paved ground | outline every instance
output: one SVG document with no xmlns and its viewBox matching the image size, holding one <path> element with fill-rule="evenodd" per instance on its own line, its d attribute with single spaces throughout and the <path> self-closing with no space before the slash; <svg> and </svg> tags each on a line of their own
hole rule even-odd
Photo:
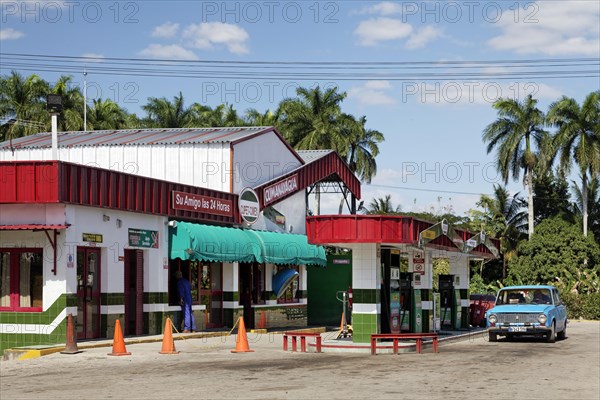
<svg viewBox="0 0 600 400">
<path fill-rule="evenodd" d="M 281 335 L 249 335 L 250 347 L 254 353 L 233 354 L 229 351 L 235 347 L 235 337 L 175 341 L 179 355 L 159 355 L 160 343 L 131 344 L 127 348 L 133 355 L 122 357 L 109 357 L 110 348 L 93 348 L 76 355 L 54 354 L 31 360 L 2 362 L 0 368 L 0 399 L 216 399 L 328 399 L 455 398 L 508 399 L 600 399 L 600 324 L 595 322 L 573 322 L 569 327 L 567 340 L 553 344 L 528 339 L 506 342 L 489 343 L 483 334 L 472 340 L 442 345 L 439 353 L 389 355 L 290 353 L 281 351 Z"/>
</svg>

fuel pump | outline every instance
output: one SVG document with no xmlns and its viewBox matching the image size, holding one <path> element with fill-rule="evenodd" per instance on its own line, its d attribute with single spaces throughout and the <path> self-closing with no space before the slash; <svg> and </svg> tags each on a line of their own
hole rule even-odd
<svg viewBox="0 0 600 400">
<path fill-rule="evenodd" d="M 401 329 L 401 299 L 400 272 L 399 268 L 392 267 L 390 270 L 390 333 L 400 333 Z"/>
<path fill-rule="evenodd" d="M 413 292 L 412 285 L 412 273 L 400 273 L 400 310 L 401 330 L 406 331 L 413 332 L 414 328 L 411 322 L 411 316 Z"/>
<path fill-rule="evenodd" d="M 454 296 L 454 275 L 440 275 L 439 278 L 440 304 L 440 318 L 442 326 L 454 326 L 455 313 Z"/>
</svg>

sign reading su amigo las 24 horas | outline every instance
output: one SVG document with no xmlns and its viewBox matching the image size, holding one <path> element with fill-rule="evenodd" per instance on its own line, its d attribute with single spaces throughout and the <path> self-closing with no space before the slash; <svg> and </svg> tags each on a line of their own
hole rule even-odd
<svg viewBox="0 0 600 400">
<path fill-rule="evenodd" d="M 183 210 L 231 217 L 233 214 L 233 205 L 231 201 L 208 196 L 194 194 L 177 191 L 172 191 L 172 208 L 176 210 Z"/>
</svg>

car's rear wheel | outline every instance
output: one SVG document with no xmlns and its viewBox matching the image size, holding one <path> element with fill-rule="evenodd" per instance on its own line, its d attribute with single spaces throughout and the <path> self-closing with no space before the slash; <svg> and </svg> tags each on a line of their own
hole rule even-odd
<svg viewBox="0 0 600 400">
<path fill-rule="evenodd" d="M 492 332 L 489 332 L 489 342 L 497 342 L 498 338 L 497 340 L 497 334 Z"/>
<path fill-rule="evenodd" d="M 547 334 L 546 341 L 549 343 L 554 343 L 556 339 L 555 336 L 555 327 L 556 329 L 555 323 L 553 323 L 551 329 Z"/>
<path fill-rule="evenodd" d="M 564 340 L 566 337 L 566 328 L 567 330 L 566 321 L 565 324 L 564 329 L 560 332 L 557 333 L 557 338 L 560 340 Z"/>
</svg>

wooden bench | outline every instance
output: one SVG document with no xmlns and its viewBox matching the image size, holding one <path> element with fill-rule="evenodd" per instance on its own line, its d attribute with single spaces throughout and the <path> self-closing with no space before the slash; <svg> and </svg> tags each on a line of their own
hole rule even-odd
<svg viewBox="0 0 600 400">
<path fill-rule="evenodd" d="M 292 352 L 297 352 L 297 338 L 300 337 L 301 348 L 301 352 L 306 352 L 306 337 L 314 337 L 316 341 L 316 352 L 321 354 L 322 344 L 322 339 L 320 333 L 296 332 L 283 332 L 283 350 L 286 351 L 288 350 L 288 337 L 291 337 L 292 343 Z"/>
<path fill-rule="evenodd" d="M 399 334 L 371 334 L 371 354 L 374 355 L 376 354 L 377 344 L 377 339 L 391 339 L 393 342 L 393 353 L 398 355 L 398 342 L 401 340 L 416 340 L 416 353 L 422 353 L 422 345 L 424 339 L 432 339 L 433 349 L 434 353 L 438 353 L 438 337 L 437 333 L 401 333 Z"/>
</svg>

